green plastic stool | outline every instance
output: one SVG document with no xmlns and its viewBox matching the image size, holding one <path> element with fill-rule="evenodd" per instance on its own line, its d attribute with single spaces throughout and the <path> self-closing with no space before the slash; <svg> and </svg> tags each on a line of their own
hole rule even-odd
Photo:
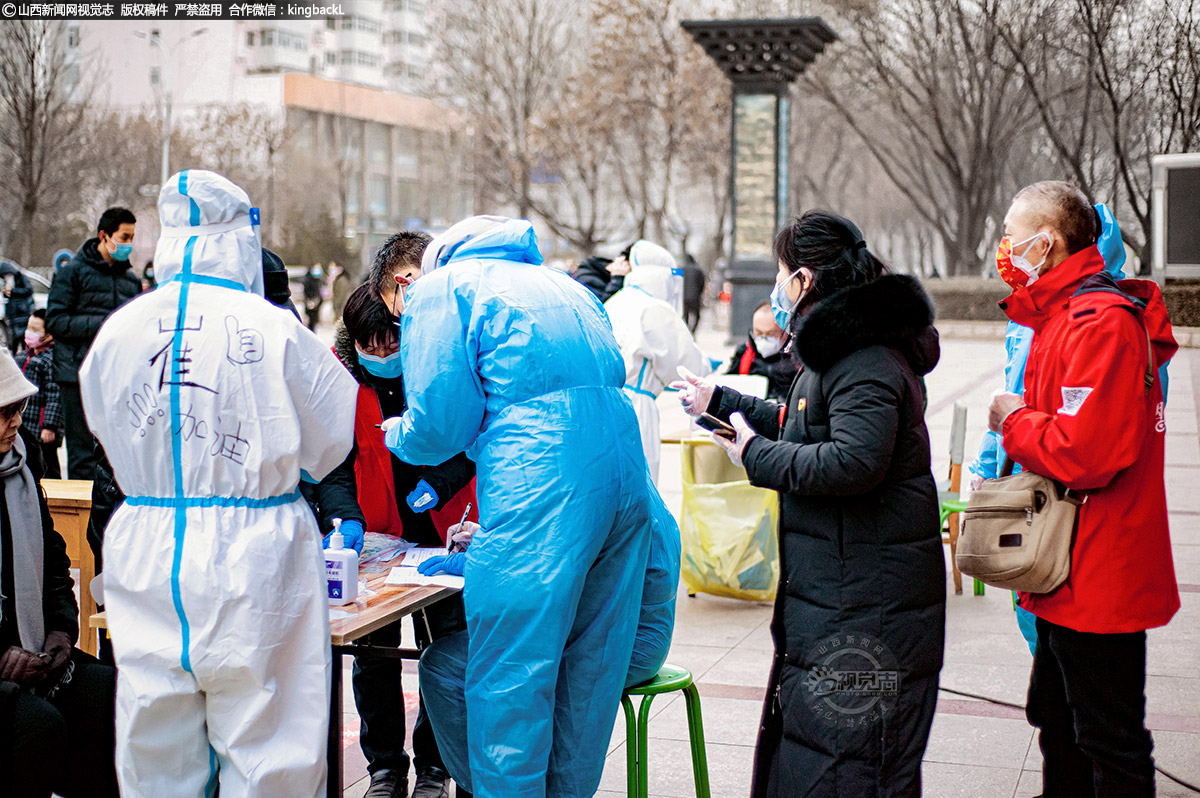
<svg viewBox="0 0 1200 798">
<path fill-rule="evenodd" d="M 649 711 L 653 698 L 658 695 L 679 690 L 683 692 L 687 711 L 692 759 L 697 798 L 711 798 L 699 695 L 691 673 L 687 669 L 665 664 L 653 679 L 626 689 L 621 700 L 625 715 L 627 730 L 627 765 L 628 795 L 632 798 L 647 798 L 647 751 Z M 630 696 L 643 696 L 635 722 L 634 709 Z"/>
<path fill-rule="evenodd" d="M 963 512 L 967 507 L 967 502 L 957 498 L 943 498 L 940 504 L 940 517 L 941 525 L 945 525 L 949 517 L 954 514 Z M 973 579 L 973 594 L 977 596 L 981 596 L 985 594 L 985 584 L 977 579 Z"/>
</svg>

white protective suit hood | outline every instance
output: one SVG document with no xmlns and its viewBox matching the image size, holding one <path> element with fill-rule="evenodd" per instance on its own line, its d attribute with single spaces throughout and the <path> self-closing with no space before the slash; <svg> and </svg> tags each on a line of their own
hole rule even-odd
<svg viewBox="0 0 1200 798">
<path fill-rule="evenodd" d="M 536 235 L 529 221 L 495 216 L 475 216 L 458 222 L 434 238 L 427 247 L 422 258 L 422 274 L 425 275 L 448 264 L 452 259 L 485 258 L 497 258 L 511 261 L 541 264 L 543 259 L 537 248 Z"/>
<path fill-rule="evenodd" d="M 165 283 L 187 274 L 203 282 L 249 290 L 260 296 L 264 295 L 258 208 L 252 208 L 246 192 L 223 176 L 205 170 L 184 170 L 173 176 L 160 190 L 158 208 L 162 229 L 157 245 L 154 260 L 158 282 Z"/>
<path fill-rule="evenodd" d="M 641 289 L 655 298 L 666 302 L 682 315 L 683 274 L 672 255 L 663 247 L 645 240 L 639 240 L 632 246 L 628 259 L 632 270 L 624 279 L 623 286 Z"/>
</svg>

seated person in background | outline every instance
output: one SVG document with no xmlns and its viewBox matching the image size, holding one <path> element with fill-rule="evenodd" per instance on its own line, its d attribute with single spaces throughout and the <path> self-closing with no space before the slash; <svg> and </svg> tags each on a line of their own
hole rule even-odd
<svg viewBox="0 0 1200 798">
<path fill-rule="evenodd" d="M 747 340 L 733 354 L 727 369 L 729 374 L 766 376 L 768 382 L 767 399 L 783 402 L 799 370 L 797 363 L 788 351 L 784 351 L 787 336 L 775 321 L 770 301 L 766 300 L 756 307 L 752 319 L 752 327 Z"/>
<path fill-rule="evenodd" d="M 38 388 L 23 378 L 13 358 L 0 355 L 0 597 L 0 755 L 0 794 L 14 798 L 49 798 L 52 791 L 68 798 L 79 796 L 114 796 L 118 795 L 114 759 L 115 670 L 73 647 L 78 634 L 78 612 L 64 539 L 55 530 L 41 486 L 41 451 L 31 433 L 21 429 L 23 408 Z"/>
<path fill-rule="evenodd" d="M 444 547 L 441 531 L 460 521 L 467 504 L 474 501 L 474 465 L 463 453 L 434 468 L 411 465 L 398 459 L 384 446 L 384 433 L 376 426 L 385 418 L 402 415 L 406 405 L 399 355 L 398 327 L 389 307 L 375 295 L 369 282 L 350 294 L 337 330 L 334 352 L 359 383 L 355 428 L 355 446 L 346 462 L 316 487 L 315 504 L 322 531 L 332 531 L 332 519 L 339 516 L 346 545 L 362 550 L 365 529 L 397 536 L 423 547 Z M 366 798 L 408 797 L 409 758 L 404 749 L 405 737 L 404 699 L 401 682 L 402 663 L 399 659 L 355 658 L 352 681 L 361 723 L 361 744 L 372 780 Z M 437 798 L 449 795 L 447 775 L 422 704 L 413 731 L 413 755 L 417 778 L 413 798 Z M 434 604 L 425 611 L 429 630 L 419 619 L 414 625 L 419 646 L 466 628 L 461 598 L 457 597 Z M 369 635 L 369 645 L 399 647 L 402 625 L 397 622 Z"/>
</svg>

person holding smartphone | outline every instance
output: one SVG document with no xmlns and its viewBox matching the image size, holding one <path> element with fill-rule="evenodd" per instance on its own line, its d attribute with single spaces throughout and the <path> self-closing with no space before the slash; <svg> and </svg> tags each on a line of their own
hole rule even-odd
<svg viewBox="0 0 1200 798">
<path fill-rule="evenodd" d="M 771 304 L 780 327 L 788 332 L 801 369 L 783 404 L 745 396 L 687 373 L 675 386 L 689 415 L 709 414 L 732 426 L 732 435 L 718 431 L 714 438 L 747 473 L 750 483 L 779 492 L 781 577 L 772 627 L 775 655 L 757 750 L 752 796 L 875 795 L 882 784 L 894 795 L 919 795 L 921 761 L 932 721 L 944 646 L 945 580 L 936 489 L 931 471 L 923 378 L 938 362 L 939 350 L 931 303 L 915 278 L 888 274 L 851 221 L 827 212 L 811 211 L 787 224 L 774 241 L 779 270 Z M 830 677 L 834 673 L 856 673 L 855 684 Z"/>
</svg>

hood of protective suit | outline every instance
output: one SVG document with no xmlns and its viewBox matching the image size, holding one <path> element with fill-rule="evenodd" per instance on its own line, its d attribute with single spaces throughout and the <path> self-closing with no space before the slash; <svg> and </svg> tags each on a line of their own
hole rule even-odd
<svg viewBox="0 0 1200 798">
<path fill-rule="evenodd" d="M 185 170 L 172 177 L 160 190 L 158 209 L 162 227 L 154 258 L 158 281 L 163 284 L 172 280 L 200 278 L 196 281 L 241 288 L 264 296 L 262 251 L 257 222 L 257 209 L 253 209 L 245 191 L 221 175 L 205 170 Z"/>
<path fill-rule="evenodd" d="M 625 278 L 623 287 L 633 287 L 641 289 L 657 299 L 673 304 L 682 286 L 682 272 L 678 269 L 675 259 L 665 248 L 645 240 L 639 240 L 632 246 L 628 258 L 631 268 L 630 273 Z"/>
<path fill-rule="evenodd" d="M 543 263 L 543 258 L 537 247 L 537 238 L 531 223 L 527 221 L 493 216 L 474 216 L 457 223 L 433 239 L 427 247 L 422 258 L 422 274 L 426 275 L 452 261 L 476 258 L 500 259 L 537 265 Z"/>
</svg>

